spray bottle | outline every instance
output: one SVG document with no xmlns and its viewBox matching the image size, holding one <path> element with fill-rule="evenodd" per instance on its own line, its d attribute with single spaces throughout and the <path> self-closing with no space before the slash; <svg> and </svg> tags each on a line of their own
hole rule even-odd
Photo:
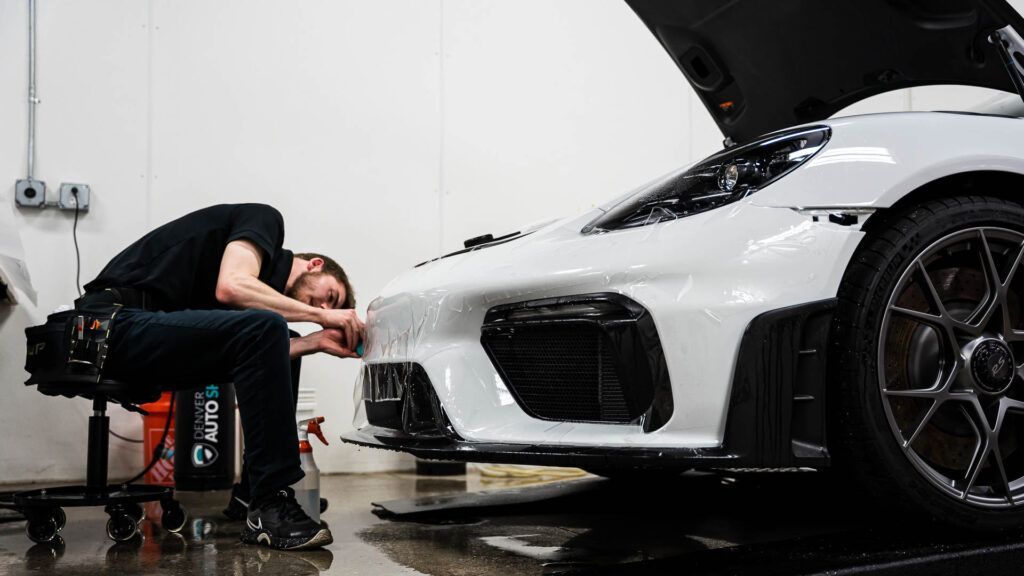
<svg viewBox="0 0 1024 576">
<path fill-rule="evenodd" d="M 299 421 L 298 426 L 300 461 L 301 468 L 305 474 L 304 478 L 292 486 L 297 501 L 308 516 L 316 522 L 320 523 L 320 507 L 319 470 L 313 457 L 313 450 L 308 435 L 313 434 L 325 445 L 329 444 L 323 435 L 319 425 L 324 422 L 325 417 L 315 417 Z"/>
</svg>

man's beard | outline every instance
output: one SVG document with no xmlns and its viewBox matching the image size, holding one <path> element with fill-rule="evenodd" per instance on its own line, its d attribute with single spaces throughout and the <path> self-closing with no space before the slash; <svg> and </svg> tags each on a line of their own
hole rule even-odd
<svg viewBox="0 0 1024 576">
<path fill-rule="evenodd" d="M 295 280 L 290 288 L 286 289 L 285 296 L 309 304 L 303 298 L 311 292 L 314 280 L 322 274 L 321 272 L 311 272 L 307 271 L 300 274 Z"/>
</svg>

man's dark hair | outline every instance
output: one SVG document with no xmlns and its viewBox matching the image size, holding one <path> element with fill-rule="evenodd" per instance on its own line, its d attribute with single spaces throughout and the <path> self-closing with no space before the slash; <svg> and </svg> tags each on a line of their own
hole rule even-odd
<svg viewBox="0 0 1024 576">
<path fill-rule="evenodd" d="M 321 271 L 337 279 L 345 287 L 346 296 L 341 308 L 344 309 L 354 309 L 356 303 L 354 291 L 346 273 L 340 265 L 333 259 L 321 254 L 315 253 L 296 253 L 293 257 L 309 261 L 318 258 L 322 259 L 324 263 Z"/>
</svg>

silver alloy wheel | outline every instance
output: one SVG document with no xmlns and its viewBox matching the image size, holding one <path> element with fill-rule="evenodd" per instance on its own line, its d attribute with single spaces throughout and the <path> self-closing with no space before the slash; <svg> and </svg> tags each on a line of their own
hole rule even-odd
<svg viewBox="0 0 1024 576">
<path fill-rule="evenodd" d="M 984 508 L 1009 508 L 1024 505 L 1024 361 L 1024 330 L 1020 305 L 1024 302 L 1024 274 L 1015 282 L 1024 254 L 1024 234 L 1003 228 L 973 228 L 951 233 L 927 247 L 906 268 L 891 294 L 883 317 L 878 350 L 878 374 L 883 406 L 896 442 L 917 471 L 941 491 L 972 506 Z"/>
</svg>

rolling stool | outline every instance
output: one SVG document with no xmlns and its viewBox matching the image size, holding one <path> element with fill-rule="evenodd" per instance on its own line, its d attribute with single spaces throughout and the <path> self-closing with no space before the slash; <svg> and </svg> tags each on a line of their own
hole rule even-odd
<svg viewBox="0 0 1024 576">
<path fill-rule="evenodd" d="M 117 542 L 132 540 L 139 532 L 139 522 L 145 517 L 141 503 L 159 501 L 163 510 L 161 525 L 166 530 L 177 533 L 183 529 L 187 519 L 185 511 L 174 498 L 174 489 L 169 487 L 129 484 L 107 485 L 107 473 L 109 442 L 109 418 L 106 414 L 107 402 L 117 402 L 130 411 L 146 414 L 138 405 L 157 400 L 161 391 L 157 388 L 105 379 L 99 381 L 74 380 L 73 376 L 67 381 L 38 382 L 37 387 L 41 393 L 52 396 L 85 397 L 93 400 L 93 414 L 89 417 L 87 471 L 87 483 L 83 486 L 65 486 L 17 492 L 13 496 L 13 506 L 27 518 L 26 532 L 29 538 L 36 543 L 55 542 L 66 521 L 63 507 L 85 507 L 104 506 L 109 518 L 106 528 L 108 537 Z"/>
</svg>

